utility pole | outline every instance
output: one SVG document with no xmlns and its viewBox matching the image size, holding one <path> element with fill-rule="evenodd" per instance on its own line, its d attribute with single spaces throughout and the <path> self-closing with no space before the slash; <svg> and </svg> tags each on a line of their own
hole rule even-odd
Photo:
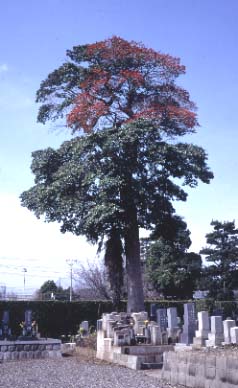
<svg viewBox="0 0 238 388">
<path fill-rule="evenodd" d="M 73 288 L 72 288 L 73 272 L 73 266 L 77 261 L 78 260 L 68 259 L 66 261 L 70 268 L 70 302 L 72 302 L 72 292 Z"/>
<path fill-rule="evenodd" d="M 25 297 L 25 289 L 26 275 L 27 269 L 25 268 L 23 268 L 24 282 L 24 299 Z"/>
</svg>

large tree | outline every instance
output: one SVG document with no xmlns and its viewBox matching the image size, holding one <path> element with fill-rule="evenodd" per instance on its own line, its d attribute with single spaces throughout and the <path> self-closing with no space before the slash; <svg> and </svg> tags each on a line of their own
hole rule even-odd
<svg viewBox="0 0 238 388">
<path fill-rule="evenodd" d="M 175 84 L 176 78 L 186 71 L 178 59 L 146 48 L 141 44 L 126 41 L 116 36 L 104 41 L 75 47 L 67 53 L 69 60 L 50 74 L 42 83 L 37 93 L 37 102 L 41 103 L 38 116 L 40 122 L 65 118 L 67 123 L 77 137 L 65 143 L 57 150 L 50 149 L 33 152 L 32 170 L 35 175 L 35 186 L 22 194 L 22 204 L 32 210 L 38 216 L 44 214 L 47 221 L 57 221 L 61 223 L 61 230 L 85 235 L 91 242 L 102 242 L 106 237 L 106 260 L 111 272 L 121 271 L 123 249 L 125 254 L 128 285 L 128 311 L 138 311 L 144 309 L 140 261 L 139 226 L 153 231 L 159 221 L 174 212 L 172 200 L 186 200 L 186 192 L 178 185 L 179 179 L 183 185 L 195 187 L 199 179 L 208 184 L 213 176 L 206 163 L 206 154 L 202 148 L 189 144 L 177 142 L 177 138 L 194 131 L 197 124 L 194 104 L 190 100 L 188 92 Z"/>
<path fill-rule="evenodd" d="M 228 221 L 222 222 L 215 220 L 211 222 L 211 226 L 213 226 L 213 231 L 207 234 L 206 233 L 207 245 L 199 252 L 205 256 L 208 265 L 204 269 L 204 275 L 203 286 L 209 290 L 209 296 L 221 300 L 223 299 L 228 300 L 234 297 L 233 290 L 238 288 L 238 230 L 235 225 L 235 221 Z"/>
</svg>

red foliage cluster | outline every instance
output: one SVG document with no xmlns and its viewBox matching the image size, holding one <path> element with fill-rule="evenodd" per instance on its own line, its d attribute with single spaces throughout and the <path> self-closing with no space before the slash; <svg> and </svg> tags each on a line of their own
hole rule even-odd
<svg viewBox="0 0 238 388">
<path fill-rule="evenodd" d="M 182 124 L 188 128 L 194 128 L 197 123 L 196 114 L 184 108 L 180 108 L 175 106 L 168 105 L 164 106 L 162 105 L 156 104 L 135 114 L 131 118 L 127 120 L 127 123 L 137 120 L 141 118 L 151 120 L 159 124 L 163 120 L 167 119 L 171 121 L 175 121 L 178 123 Z"/>
<path fill-rule="evenodd" d="M 189 128 L 193 128 L 197 124 L 195 112 L 189 111 L 195 107 L 190 101 L 188 93 L 174 84 L 173 79 L 185 71 L 184 66 L 180 65 L 179 59 L 145 48 L 142 44 L 134 42 L 128 42 L 118 37 L 113 37 L 107 40 L 88 45 L 86 51 L 86 58 L 89 64 L 87 77 L 80 83 L 81 92 L 74 101 L 74 107 L 67 117 L 67 124 L 76 130 L 81 128 L 88 132 L 96 126 L 100 117 L 108 120 L 113 117 L 115 122 L 122 124 L 142 118 L 155 121 L 158 125 L 165 117 Z"/>
<path fill-rule="evenodd" d="M 76 98 L 74 107 L 67 117 L 67 121 L 70 126 L 74 126 L 76 130 L 77 129 L 83 128 L 85 132 L 89 132 L 97 123 L 99 117 L 104 116 L 109 112 L 109 108 L 103 101 L 99 101 L 89 94 L 85 92 L 85 93 L 81 94 Z"/>
<path fill-rule="evenodd" d="M 148 61 L 156 62 L 178 75 L 185 72 L 185 67 L 180 64 L 180 60 L 169 55 L 162 54 L 152 49 L 146 48 L 142 43 L 138 43 L 133 41 L 129 42 L 117 36 L 113 36 L 112 38 L 99 42 L 94 43 L 87 46 L 87 55 L 89 58 L 94 56 L 98 56 L 102 60 L 108 61 L 112 63 L 116 61 L 125 61 L 123 60 L 131 61 L 132 65 L 135 62 L 144 63 Z"/>
</svg>

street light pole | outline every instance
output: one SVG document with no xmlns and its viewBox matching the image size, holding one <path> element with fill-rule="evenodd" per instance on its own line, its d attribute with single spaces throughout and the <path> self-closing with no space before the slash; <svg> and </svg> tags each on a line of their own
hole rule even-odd
<svg viewBox="0 0 238 388">
<path fill-rule="evenodd" d="M 70 302 L 72 302 L 72 292 L 73 288 L 72 288 L 73 272 L 73 266 L 75 262 L 76 264 L 77 260 L 69 259 L 66 260 L 66 261 L 70 267 Z"/>
<path fill-rule="evenodd" d="M 24 280 L 24 298 L 25 296 L 25 289 L 26 275 L 27 269 L 25 268 L 23 268 Z"/>
</svg>

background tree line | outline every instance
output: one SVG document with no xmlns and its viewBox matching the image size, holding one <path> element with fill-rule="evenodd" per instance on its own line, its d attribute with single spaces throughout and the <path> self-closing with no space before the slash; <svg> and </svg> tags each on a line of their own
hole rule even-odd
<svg viewBox="0 0 238 388">
<path fill-rule="evenodd" d="M 234 221 L 212 221 L 213 232 L 206 234 L 207 246 L 201 249 L 200 254 L 188 251 L 191 244 L 190 233 L 185 222 L 180 216 L 175 216 L 167 222 L 159 233 L 159 239 L 154 233 L 153 238 L 142 239 L 141 244 L 143 248 L 141 254 L 141 265 L 143 277 L 144 293 L 147 299 L 160 297 L 164 299 L 179 300 L 192 299 L 195 291 L 202 290 L 207 292 L 207 297 L 217 300 L 235 300 L 234 290 L 238 290 L 238 229 L 236 229 Z M 74 277 L 75 285 L 73 295 L 75 299 L 113 300 L 113 291 L 110 284 L 107 268 L 101 261 L 78 266 L 74 270 Z M 47 281 L 40 288 L 38 295 L 50 299 L 53 292 L 55 300 L 69 300 L 69 289 L 58 288 L 53 281 Z M 121 286 L 122 290 L 121 298 L 127 298 L 126 281 L 126 273 L 124 273 Z M 204 255 L 204 263 L 201 256 Z"/>
</svg>

